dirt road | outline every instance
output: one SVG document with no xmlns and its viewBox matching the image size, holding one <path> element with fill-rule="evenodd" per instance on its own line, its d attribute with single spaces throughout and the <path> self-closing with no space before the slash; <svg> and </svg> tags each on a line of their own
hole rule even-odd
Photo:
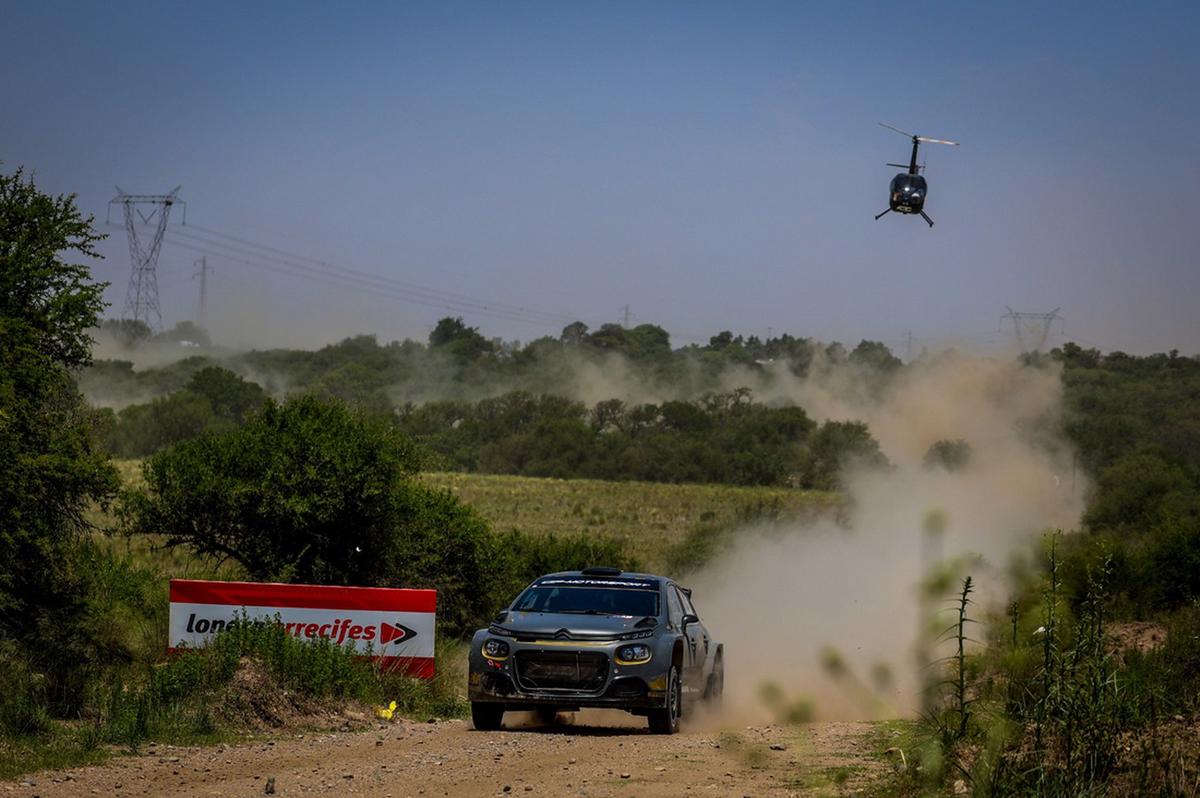
<svg viewBox="0 0 1200 798">
<path fill-rule="evenodd" d="M 154 745 L 144 755 L 115 757 L 103 766 L 46 772 L 0 786 L 0 791 L 23 796 L 247 796 L 267 794 L 270 778 L 276 795 L 469 796 L 682 796 L 813 796 L 871 792 L 871 784 L 888 770 L 868 738 L 873 727 L 865 723 L 817 723 L 799 727 L 756 726 L 722 730 L 687 730 L 673 737 L 653 736 L 619 718 L 582 714 L 574 725 L 530 725 L 500 732 L 476 732 L 464 720 L 429 723 L 398 721 L 355 732 L 310 733 L 280 740 L 213 747 L 177 748 Z"/>
</svg>

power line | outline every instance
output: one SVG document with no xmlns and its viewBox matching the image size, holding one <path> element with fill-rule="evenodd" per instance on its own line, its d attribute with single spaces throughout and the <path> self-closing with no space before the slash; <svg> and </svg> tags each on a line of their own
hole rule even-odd
<svg viewBox="0 0 1200 798">
<path fill-rule="evenodd" d="M 172 235 L 181 235 L 216 246 L 226 247 L 248 256 L 297 264 L 301 263 L 391 285 L 399 290 L 412 292 L 422 297 L 461 304 L 466 307 L 484 310 L 501 311 L 565 323 L 577 320 L 568 315 L 479 298 L 462 293 L 427 287 L 407 280 L 373 273 L 252 241 L 242 237 L 194 224 L 188 226 L 188 232 L 173 229 Z M 225 239 L 218 242 L 214 238 Z"/>
<path fill-rule="evenodd" d="M 254 268 L 364 291 L 413 304 L 459 313 L 466 312 L 502 320 L 519 322 L 541 327 L 551 322 L 543 318 L 535 318 L 512 311 L 447 299 L 422 296 L 410 290 L 399 289 L 388 284 L 387 280 L 377 277 L 365 278 L 293 262 L 280 258 L 271 258 L 228 245 L 193 237 L 200 245 L 176 239 L 173 231 L 166 241 L 170 245 L 203 255 L 213 256 Z"/>
</svg>

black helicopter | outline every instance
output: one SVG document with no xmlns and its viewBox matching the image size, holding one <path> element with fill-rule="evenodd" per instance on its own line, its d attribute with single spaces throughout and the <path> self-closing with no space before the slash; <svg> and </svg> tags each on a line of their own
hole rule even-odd
<svg viewBox="0 0 1200 798">
<path fill-rule="evenodd" d="M 919 174 L 924 166 L 917 163 L 919 145 L 923 142 L 959 146 L 958 142 L 927 137 L 916 135 L 881 122 L 880 125 L 912 139 L 912 152 L 910 162 L 907 166 L 908 172 L 897 174 L 891 181 L 889 191 L 889 208 L 874 217 L 877 220 L 890 211 L 905 214 L 919 213 L 931 228 L 935 222 L 922 210 L 927 196 L 927 184 L 925 178 Z M 905 169 L 904 164 L 889 163 L 886 165 Z"/>
</svg>

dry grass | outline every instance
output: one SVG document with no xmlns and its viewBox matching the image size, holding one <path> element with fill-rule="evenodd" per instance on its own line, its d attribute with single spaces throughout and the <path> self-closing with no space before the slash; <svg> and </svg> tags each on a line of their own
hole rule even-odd
<svg viewBox="0 0 1200 798">
<path fill-rule="evenodd" d="M 453 473 L 425 473 L 420 478 L 432 487 L 447 489 L 480 512 L 498 532 L 516 529 L 533 535 L 601 535 L 620 539 L 648 570 L 663 566 L 668 550 L 698 527 L 721 528 L 765 510 L 782 515 L 808 515 L 840 504 L 839 494 L 786 488 L 548 479 L 500 475 Z M 164 551 L 151 540 L 137 539 L 113 539 L 111 545 L 134 554 L 140 562 L 152 562 L 170 576 L 204 578 L 213 575 L 212 566 L 198 561 L 183 550 Z M 139 461 L 114 461 L 127 487 L 137 487 L 143 484 Z M 111 517 L 97 513 L 95 520 L 101 527 L 111 524 Z"/>
<path fill-rule="evenodd" d="M 601 534 L 622 540 L 648 569 L 661 566 L 669 548 L 698 526 L 722 527 L 754 515 L 765 508 L 783 515 L 804 515 L 840 504 L 839 494 L 783 488 L 551 479 L 498 475 L 451 473 L 432 473 L 421 476 L 428 485 L 447 489 L 480 512 L 498 530 L 518 529 L 529 534 Z"/>
</svg>

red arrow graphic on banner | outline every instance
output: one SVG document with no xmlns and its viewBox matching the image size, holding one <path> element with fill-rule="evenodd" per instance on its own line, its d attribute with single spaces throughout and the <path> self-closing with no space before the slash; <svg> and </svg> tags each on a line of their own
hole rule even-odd
<svg viewBox="0 0 1200 798">
<path fill-rule="evenodd" d="M 417 632 L 401 624 L 390 624 L 383 621 L 380 625 L 380 637 L 381 645 L 386 645 L 392 642 L 404 642 L 416 636 Z"/>
</svg>

